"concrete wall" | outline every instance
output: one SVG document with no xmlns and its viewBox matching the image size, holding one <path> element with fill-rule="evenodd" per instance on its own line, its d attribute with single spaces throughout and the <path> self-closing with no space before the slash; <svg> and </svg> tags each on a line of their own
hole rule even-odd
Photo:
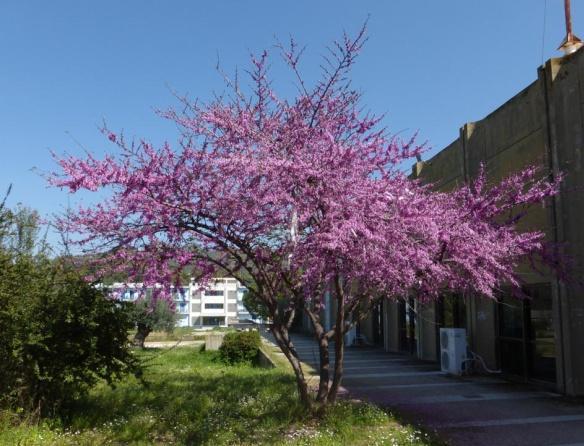
<svg viewBox="0 0 584 446">
<path fill-rule="evenodd" d="M 581 86 L 584 82 L 584 53 L 580 51 L 572 56 L 548 61 L 538 72 L 546 93 L 546 111 L 548 126 L 549 164 L 553 172 L 561 171 L 566 175 L 562 187 L 561 194 L 554 202 L 555 239 L 565 243 L 567 254 L 576 261 L 570 274 L 580 280 L 584 274 L 584 179 L 583 175 L 584 115 L 584 93 Z M 556 282 L 554 289 L 557 294 L 557 332 L 559 340 L 559 351 L 562 357 L 561 378 L 566 393 L 584 395 L 584 293 L 582 289 Z"/>
<path fill-rule="evenodd" d="M 541 166 L 543 172 L 555 175 L 560 171 L 566 175 L 560 194 L 549 206 L 534 207 L 520 224 L 520 230 L 539 229 L 545 231 L 548 240 L 566 243 L 567 253 L 576 263 L 570 274 L 579 280 L 584 274 L 584 113 L 584 52 L 580 51 L 571 56 L 550 60 L 538 70 L 537 78 L 533 83 L 483 119 L 463 125 L 458 138 L 428 161 L 416 163 L 412 170 L 412 176 L 434 184 L 437 190 L 451 190 L 476 176 L 482 163 L 486 166 L 489 181 L 494 183 L 530 164 Z M 584 290 L 560 282 L 550 274 L 543 277 L 522 265 L 521 272 L 527 283 L 552 282 L 554 322 L 557 358 L 557 390 L 572 395 L 584 395 Z M 470 347 L 484 358 L 489 367 L 497 368 L 497 303 L 467 295 L 467 325 Z M 426 359 L 436 359 L 436 327 L 430 321 L 435 319 L 435 305 L 422 306 L 418 316 L 419 357 Z M 386 309 L 386 350 L 398 351 L 397 304 L 389 303 Z"/>
<path fill-rule="evenodd" d="M 385 324 L 384 331 L 385 336 L 384 345 L 385 350 L 391 352 L 398 352 L 400 348 L 399 341 L 399 330 L 398 307 L 398 303 L 393 300 L 386 300 L 384 303 L 384 320 Z"/>
</svg>

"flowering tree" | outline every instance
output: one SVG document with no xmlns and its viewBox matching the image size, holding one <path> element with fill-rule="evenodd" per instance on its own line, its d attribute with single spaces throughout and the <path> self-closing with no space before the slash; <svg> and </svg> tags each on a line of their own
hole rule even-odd
<svg viewBox="0 0 584 446">
<path fill-rule="evenodd" d="M 125 271 L 131 278 L 139 275 L 145 284 L 166 283 L 169 289 L 181 269 L 192 266 L 209 278 L 217 271 L 237 277 L 266 308 L 272 320 L 272 335 L 294 369 L 300 397 L 308 406 L 313 400 L 289 332 L 295 314 L 302 310 L 311 319 L 320 353 L 320 379 L 316 400 L 321 406 L 334 401 L 343 375 L 343 335 L 382 298 L 398 298 L 414 292 L 421 299 L 437 299 L 446 289 L 477 293 L 490 298 L 499 284 L 520 285 L 514 270 L 521 259 L 543 253 L 541 232 L 519 233 L 515 228 L 518 208 L 540 202 L 556 192 L 558 183 L 539 180 L 535 169 L 528 169 L 493 187 L 487 187 L 484 172 L 474 182 L 451 193 L 438 193 L 400 172 L 399 164 L 422 152 L 413 140 L 403 141 L 389 135 L 380 125 L 381 118 L 361 112 L 360 94 L 351 87 L 347 76 L 365 40 L 364 29 L 355 38 L 345 37 L 331 47 L 323 65 L 322 79 L 310 87 L 299 72 L 300 51 L 293 40 L 289 46 L 278 45 L 279 52 L 297 80 L 298 94 L 292 101 L 279 97 L 272 88 L 267 73 L 268 52 L 252 59 L 252 91 L 244 92 L 237 81 L 227 80 L 231 93 L 206 104 L 182 99 L 184 110 L 161 113 L 182 129 L 178 147 L 155 147 L 146 141 L 130 142 L 106 128 L 102 129 L 119 152 L 104 159 L 57 157 L 61 171 L 50 178 L 52 184 L 72 191 L 108 189 L 110 198 L 91 208 L 79 208 L 58 221 L 63 229 L 83 234 L 78 243 L 85 249 L 103 254 L 98 269 L 107 273 Z M 326 292 L 331 292 L 336 308 L 335 324 L 326 331 L 320 317 Z M 331 371 L 328 348 L 330 341 L 335 342 L 335 364 Z"/>
</svg>

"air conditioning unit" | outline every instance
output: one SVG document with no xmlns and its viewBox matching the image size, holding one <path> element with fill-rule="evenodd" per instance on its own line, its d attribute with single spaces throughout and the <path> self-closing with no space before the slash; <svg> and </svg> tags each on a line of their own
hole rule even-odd
<svg viewBox="0 0 584 446">
<path fill-rule="evenodd" d="M 466 330 L 461 328 L 441 328 L 440 331 L 441 361 L 441 371 L 451 374 L 460 375 L 463 371 L 465 369 L 467 356 Z"/>
</svg>

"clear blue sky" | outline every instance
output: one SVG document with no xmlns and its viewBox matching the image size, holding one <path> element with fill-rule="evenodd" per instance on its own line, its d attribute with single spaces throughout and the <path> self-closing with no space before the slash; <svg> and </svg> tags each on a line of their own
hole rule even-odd
<svg viewBox="0 0 584 446">
<path fill-rule="evenodd" d="M 83 153 L 76 141 L 99 155 L 111 149 L 97 129 L 104 118 L 112 129 L 124 129 L 127 135 L 145 136 L 155 141 L 175 140 L 175 127 L 155 116 L 152 110 L 175 104 L 168 87 L 206 99 L 212 91 L 221 89 L 221 82 L 214 68 L 218 55 L 225 70 L 246 66 L 249 52 L 271 47 L 275 35 L 285 40 L 291 35 L 308 48 L 303 68 L 309 77 L 315 77 L 322 48 L 345 30 L 354 33 L 369 14 L 369 41 L 353 74 L 354 84 L 365 92 L 364 104 L 373 111 L 386 114 L 386 124 L 392 131 L 419 132 L 420 140 L 428 140 L 434 153 L 454 139 L 462 123 L 478 120 L 533 81 L 542 59 L 560 56 L 556 49 L 564 35 L 563 0 L 380 0 L 201 1 L 107 0 L 95 1 L 4 1 L 0 5 L 0 190 L 13 183 L 10 205 L 20 201 L 46 215 L 67 207 L 67 193 L 48 188 L 33 167 L 45 172 L 55 168 L 48 151 Z M 584 36 L 584 0 L 572 0 L 575 33 Z M 291 91 L 288 77 L 277 84 L 285 91 Z M 276 67 L 273 74 L 279 78 L 280 69 Z M 544 4 L 547 8 L 544 34 Z"/>
</svg>

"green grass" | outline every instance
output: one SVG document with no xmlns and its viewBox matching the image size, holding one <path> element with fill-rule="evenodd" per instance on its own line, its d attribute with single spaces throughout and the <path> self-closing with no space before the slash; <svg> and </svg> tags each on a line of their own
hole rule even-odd
<svg viewBox="0 0 584 446">
<path fill-rule="evenodd" d="M 293 378 L 285 368 L 263 369 L 246 366 L 227 366 L 219 361 L 217 352 L 201 352 L 194 348 L 185 347 L 171 350 L 151 349 L 138 353 L 148 364 L 144 376 L 146 386 L 134 378 L 127 378 L 113 389 L 104 384 L 97 387 L 72 410 L 73 415 L 67 420 L 46 420 L 39 424 L 30 423 L 9 412 L 0 413 L 0 445 L 243 445 L 424 445 L 433 444 L 428 436 L 410 427 L 401 425 L 387 413 L 372 405 L 354 402 L 340 402 L 319 420 L 309 417 L 298 402 Z"/>
</svg>

